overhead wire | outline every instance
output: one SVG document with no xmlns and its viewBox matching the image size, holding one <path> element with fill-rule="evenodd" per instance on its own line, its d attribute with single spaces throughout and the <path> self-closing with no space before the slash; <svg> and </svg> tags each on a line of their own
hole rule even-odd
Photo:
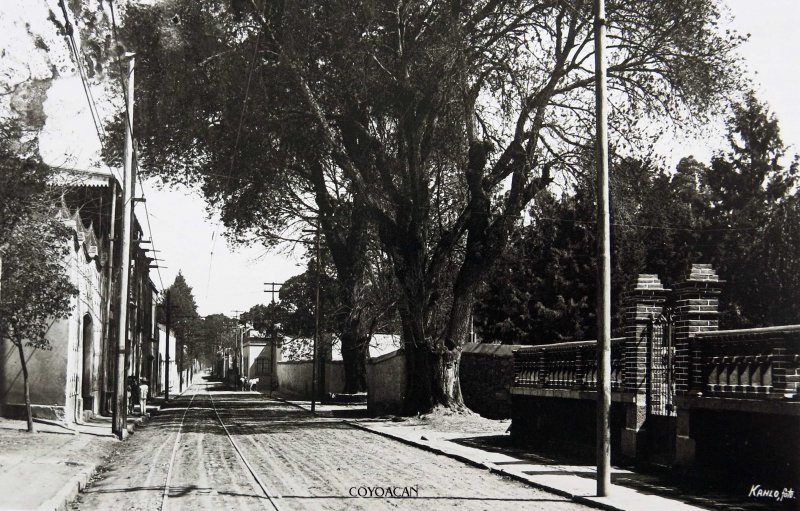
<svg viewBox="0 0 800 511">
<path fill-rule="evenodd" d="M 715 228 L 694 228 L 686 226 L 672 226 L 624 223 L 620 222 L 611 222 L 610 225 L 618 227 L 628 227 L 688 232 L 723 232 L 746 231 L 751 231 L 758 230 L 758 227 L 737 227 Z M 534 217 L 531 218 L 536 221 L 542 220 L 547 221 L 591 225 L 596 225 L 596 221 L 590 220 L 581 220 L 561 218 L 543 217 Z"/>
<path fill-rule="evenodd" d="M 87 102 L 97 136 L 102 150 L 104 147 L 106 134 L 102 123 L 97 105 L 89 83 L 86 71 L 84 70 L 83 61 L 81 57 L 83 53 L 74 36 L 74 27 L 69 18 L 68 12 L 63 0 L 59 0 L 58 4 L 61 8 L 65 23 L 64 27 L 68 46 L 70 53 L 75 60 L 76 67 Z M 117 171 L 113 167 L 109 167 L 114 177 L 121 181 Z"/>
<path fill-rule="evenodd" d="M 237 130 L 228 173 L 226 177 L 226 181 L 231 179 L 233 172 L 246 110 L 252 78 L 261 38 L 261 30 L 256 35 L 256 40 L 254 46 L 253 54 L 248 67 L 248 71 L 245 92 L 240 113 Z M 217 237 L 217 232 L 222 219 L 221 214 L 216 223 L 212 234 L 208 273 L 206 289 L 206 298 L 208 298 L 213 264 L 213 258 Z"/>
<path fill-rule="evenodd" d="M 130 120 L 130 112 L 131 106 L 128 100 L 128 91 L 127 86 L 123 77 L 125 74 L 125 69 L 118 53 L 116 57 L 120 72 L 118 81 L 121 89 L 125 107 L 125 114 L 124 116 L 127 129 L 133 134 L 133 127 Z M 150 214 L 147 205 L 147 200 L 143 185 L 139 187 L 143 201 L 145 213 L 145 218 L 148 228 L 151 243 L 154 253 L 156 252 L 156 246 L 153 231 L 150 220 Z M 108 0 L 111 15 L 112 27 L 112 34 L 115 42 L 118 47 L 120 46 L 117 30 L 116 18 L 113 0 Z M 166 289 L 164 284 L 162 275 L 160 271 L 161 267 L 156 263 L 156 268 L 162 291 Z M 137 146 L 134 142 L 133 149 L 134 160 L 138 162 L 138 153 Z"/>
</svg>

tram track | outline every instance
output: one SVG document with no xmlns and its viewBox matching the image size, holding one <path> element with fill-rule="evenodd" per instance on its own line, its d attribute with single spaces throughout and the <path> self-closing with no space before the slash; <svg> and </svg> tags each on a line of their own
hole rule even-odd
<svg viewBox="0 0 800 511">
<path fill-rule="evenodd" d="M 241 464 L 263 494 L 263 498 L 259 499 L 265 509 L 276 511 L 282 511 L 277 501 L 280 497 L 272 493 L 253 467 L 231 434 L 221 417 L 214 401 L 213 395 L 206 389 L 204 391 L 208 397 L 216 419 L 234 450 Z M 172 475 L 180 445 L 185 421 L 187 416 L 199 393 L 194 393 L 181 418 L 170 458 L 163 488 L 160 511 L 167 511 L 170 506 L 170 492 L 172 480 Z"/>
<path fill-rule="evenodd" d="M 175 400 L 120 448 L 116 456 L 70 508 L 75 510 L 138 509 L 157 509 L 174 511 L 202 509 L 282 510 L 408 510 L 430 507 L 438 509 L 481 510 L 492 508 L 513 510 L 550 509 L 584 509 L 578 505 L 421 450 L 351 427 L 337 419 L 328 420 L 312 416 L 300 408 L 255 394 L 223 391 L 216 383 L 198 383 Z M 369 491 L 383 491 L 394 488 L 414 488 L 415 498 L 402 498 L 361 495 Z"/>
<path fill-rule="evenodd" d="M 230 443 L 238 455 L 240 460 L 245 466 L 257 484 L 261 489 L 264 495 L 269 503 L 271 508 L 275 511 L 281 511 L 281 509 L 276 502 L 280 497 L 276 495 L 272 495 L 263 481 L 258 475 L 246 458 L 237 443 L 231 435 L 227 427 L 221 418 L 214 402 L 213 396 L 209 393 L 209 397 L 216 417 L 223 429 Z"/>
</svg>

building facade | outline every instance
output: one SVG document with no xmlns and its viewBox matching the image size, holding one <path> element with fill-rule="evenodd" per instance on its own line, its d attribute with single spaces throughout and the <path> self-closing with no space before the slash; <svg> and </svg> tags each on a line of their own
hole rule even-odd
<svg viewBox="0 0 800 511">
<path fill-rule="evenodd" d="M 122 229 L 122 198 L 119 183 L 110 171 L 70 170 L 63 174 L 63 192 L 58 210 L 59 219 L 72 229 L 73 233 L 65 266 L 78 292 L 72 300 L 72 311 L 66 319 L 53 321 L 47 334 L 52 349 L 46 351 L 26 347 L 33 416 L 68 423 L 81 422 L 88 416 L 111 413 L 114 395 L 118 328 L 116 318 L 119 308 L 119 283 L 122 258 L 118 236 Z M 142 244 L 142 231 L 134 221 L 130 291 L 128 298 L 129 318 L 127 330 L 125 375 L 151 375 L 153 351 L 156 293 L 148 272 L 151 260 Z M 0 414 L 7 417 L 23 417 L 25 413 L 22 372 L 15 346 L 4 342 L 0 346 Z"/>
</svg>

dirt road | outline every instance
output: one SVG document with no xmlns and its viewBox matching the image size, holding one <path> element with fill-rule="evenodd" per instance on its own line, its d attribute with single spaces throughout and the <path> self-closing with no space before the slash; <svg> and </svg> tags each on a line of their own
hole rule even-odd
<svg viewBox="0 0 800 511">
<path fill-rule="evenodd" d="M 264 509 L 277 510 L 336 509 L 454 509 L 475 510 L 588 509 L 559 497 L 440 456 L 350 426 L 337 419 L 316 418 L 298 408 L 255 393 L 218 391 L 208 384 L 196 385 L 124 443 L 85 492 L 73 504 L 72 509 Z"/>
</svg>

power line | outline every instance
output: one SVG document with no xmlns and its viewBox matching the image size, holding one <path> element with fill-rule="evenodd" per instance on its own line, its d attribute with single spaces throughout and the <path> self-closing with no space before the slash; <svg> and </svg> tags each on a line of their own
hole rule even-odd
<svg viewBox="0 0 800 511">
<path fill-rule="evenodd" d="M 233 173 L 234 166 L 244 120 L 255 63 L 260 43 L 261 31 L 257 33 L 252 57 L 249 64 L 244 97 L 241 110 L 229 168 L 227 175 L 225 176 L 229 181 Z M 209 260 L 209 265 L 206 292 L 206 298 L 207 300 L 210 289 L 211 272 L 212 268 L 214 251 L 217 237 L 217 233 L 221 219 L 221 214 L 212 233 L 212 243 Z"/>
<path fill-rule="evenodd" d="M 128 104 L 127 93 L 127 88 L 123 76 L 125 73 L 124 68 L 119 54 L 117 51 L 116 59 L 120 70 L 119 81 L 120 86 L 123 92 L 123 96 L 126 112 L 128 112 L 130 105 Z M 115 12 L 113 4 L 113 0 L 108 0 L 111 14 L 112 28 L 112 34 L 117 47 L 121 47 L 117 33 L 117 28 Z M 131 133 L 133 133 L 132 127 L 130 124 L 130 117 L 126 115 L 125 120 Z"/>
<path fill-rule="evenodd" d="M 153 232 L 150 221 L 150 216 L 143 187 L 142 188 L 142 197 L 145 198 L 144 204 L 145 210 L 145 216 L 150 236 L 151 243 L 153 247 L 153 251 L 156 251 Z M 165 288 L 160 270 L 160 266 L 157 265 L 156 268 L 159 279 L 161 286 L 162 292 Z"/>
<path fill-rule="evenodd" d="M 85 71 L 83 65 L 82 52 L 74 37 L 74 29 L 68 15 L 64 0 L 59 0 L 58 4 L 61 8 L 65 23 L 65 30 L 68 47 L 72 56 L 74 57 L 78 74 L 81 82 L 98 139 L 103 150 L 104 142 L 106 135 L 94 97 Z M 113 167 L 109 167 L 113 175 L 121 182 L 121 178 Z"/>
<path fill-rule="evenodd" d="M 621 223 L 612 221 L 610 225 L 618 227 L 630 227 L 688 232 L 721 232 L 752 231 L 760 229 L 756 227 L 743 227 L 739 228 L 735 227 L 719 228 L 699 228 L 656 225 Z M 559 222 L 590 225 L 595 226 L 597 221 L 587 221 L 562 218 L 540 217 L 533 217 L 533 221 L 543 220 L 555 222 Z"/>
</svg>

